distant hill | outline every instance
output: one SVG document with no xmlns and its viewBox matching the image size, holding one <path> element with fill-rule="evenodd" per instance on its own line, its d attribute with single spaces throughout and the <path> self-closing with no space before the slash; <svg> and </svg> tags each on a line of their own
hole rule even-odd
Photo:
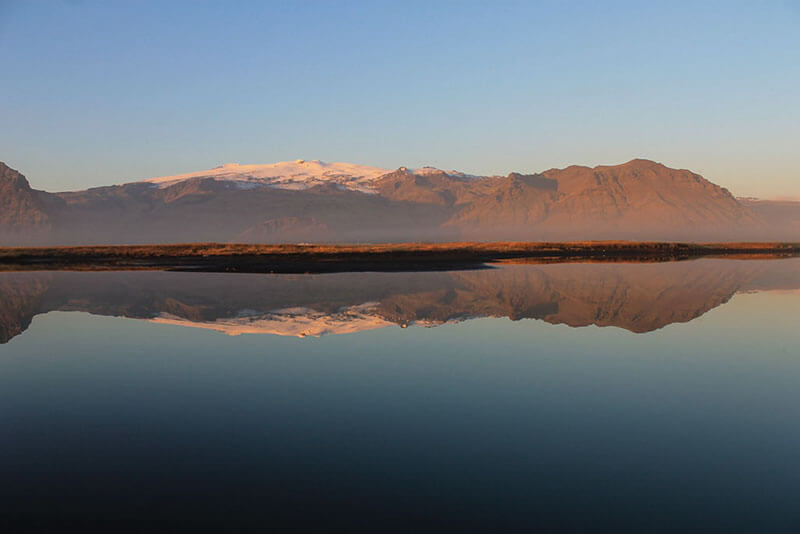
<svg viewBox="0 0 800 534">
<path fill-rule="evenodd" d="M 385 242 L 392 241 L 610 239 L 690 240 L 800 239 L 797 209 L 735 198 L 725 189 L 688 170 L 677 170 L 640 158 L 622 165 L 590 167 L 575 166 L 536 173 L 512 173 L 506 176 L 476 176 L 431 168 L 389 170 L 352 164 L 301 160 L 264 165 L 225 165 L 215 169 L 81 191 L 49 193 L 32 189 L 23 175 L 0 162 L 0 245 L 154 243 L 198 241 L 241 242 Z"/>
<path fill-rule="evenodd" d="M 769 228 L 771 228 L 776 239 L 793 240 L 800 238 L 800 201 L 780 200 L 739 199 L 740 203 L 749 209 L 768 224 Z"/>
</svg>

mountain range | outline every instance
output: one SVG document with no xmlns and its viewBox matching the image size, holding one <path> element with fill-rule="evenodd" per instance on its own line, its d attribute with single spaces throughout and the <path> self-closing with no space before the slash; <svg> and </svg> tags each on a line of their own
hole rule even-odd
<svg viewBox="0 0 800 534">
<path fill-rule="evenodd" d="M 574 166 L 535 173 L 511 173 L 505 176 L 478 176 L 428 167 L 391 170 L 345 163 L 300 160 L 263 165 L 228 164 L 209 170 L 78 191 L 54 193 L 33 189 L 21 173 L 0 162 L 0 245 L 54 245 L 193 242 L 381 242 L 400 241 L 622 239 L 653 240 L 799 240 L 800 236 L 800 202 L 737 199 L 727 190 L 688 170 L 673 169 L 649 160 L 637 159 L 617 166 Z"/>
</svg>

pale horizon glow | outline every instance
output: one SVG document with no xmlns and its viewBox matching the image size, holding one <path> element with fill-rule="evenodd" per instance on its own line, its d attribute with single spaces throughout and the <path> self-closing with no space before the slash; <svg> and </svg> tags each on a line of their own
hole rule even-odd
<svg viewBox="0 0 800 534">
<path fill-rule="evenodd" d="M 640 157 L 697 173 L 741 197 L 800 199 L 800 29 L 800 3 L 790 0 L 755 3 L 734 1 L 684 2 L 407 2 L 399 4 L 366 2 L 319 2 L 157 3 L 80 1 L 42 3 L 0 0 L 0 113 L 0 160 L 23 173 L 37 190 L 66 191 L 181 174 L 233 162 L 262 165 L 305 158 L 384 169 L 434 167 L 479 175 L 537 172 L 574 165 L 615 165 Z"/>
</svg>

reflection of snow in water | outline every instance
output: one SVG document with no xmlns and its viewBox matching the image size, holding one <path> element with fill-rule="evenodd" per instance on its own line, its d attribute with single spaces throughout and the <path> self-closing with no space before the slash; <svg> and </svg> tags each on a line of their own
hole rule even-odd
<svg viewBox="0 0 800 534">
<path fill-rule="evenodd" d="M 305 307 L 284 308 L 265 313 L 250 309 L 240 309 L 234 317 L 219 319 L 212 321 L 191 321 L 169 313 L 163 313 L 147 321 L 154 323 L 173 325 L 214 330 L 232 336 L 244 334 L 269 334 L 300 337 L 318 337 L 330 334 L 346 334 L 398 325 L 382 317 L 377 310 L 379 302 L 368 302 L 361 304 L 342 308 L 332 313 L 321 312 Z M 444 323 L 440 321 L 421 320 L 399 325 L 402 329 L 410 326 L 433 327 Z"/>
<path fill-rule="evenodd" d="M 205 322 L 191 321 L 168 313 L 164 313 L 148 321 L 156 323 L 176 325 L 214 330 L 228 335 L 255 334 L 271 334 L 301 337 L 317 337 L 328 334 L 344 334 L 386 327 L 395 324 L 380 317 L 375 311 L 378 303 L 370 302 L 354 306 L 346 307 L 332 313 L 321 312 L 303 307 L 288 308 L 262 313 L 249 309 L 240 310 L 234 317 Z"/>
</svg>

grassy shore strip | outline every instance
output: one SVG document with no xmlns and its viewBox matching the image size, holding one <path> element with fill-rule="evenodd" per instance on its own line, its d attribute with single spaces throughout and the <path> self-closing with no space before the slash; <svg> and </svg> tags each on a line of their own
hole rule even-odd
<svg viewBox="0 0 800 534">
<path fill-rule="evenodd" d="M 476 242 L 343 245 L 258 245 L 203 243 L 160 245 L 127 245 L 64 247 L 0 248 L 0 270 L 51 270 L 161 269 L 180 270 L 301 273 L 308 272 L 429 270 L 476 268 L 490 262 L 527 258 L 546 260 L 573 260 L 577 259 L 614 260 L 638 259 L 656 261 L 711 256 L 785 256 L 800 255 L 800 243 L 685 243 L 609 241 L 605 242 L 508 242 L 480 243 Z"/>
</svg>

